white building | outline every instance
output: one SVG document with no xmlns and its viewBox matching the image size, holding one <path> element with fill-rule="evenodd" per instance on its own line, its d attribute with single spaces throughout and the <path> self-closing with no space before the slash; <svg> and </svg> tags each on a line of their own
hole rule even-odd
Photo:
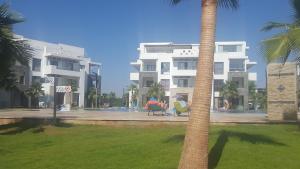
<svg viewBox="0 0 300 169">
<path fill-rule="evenodd" d="M 166 93 L 166 99 L 169 103 L 171 109 L 173 107 L 173 103 L 179 95 L 187 101 L 191 101 L 196 73 L 196 68 L 199 51 L 199 44 L 174 44 L 170 42 L 167 43 L 141 43 L 138 49 L 139 53 L 139 58 L 134 62 L 129 63 L 135 68 L 130 74 L 130 80 L 139 87 L 139 97 L 138 102 L 140 106 L 144 105 L 148 99 L 146 95 L 148 88 L 155 82 L 159 83 L 164 86 Z M 248 80 L 252 81 L 256 81 L 256 73 L 250 72 L 248 71 L 257 62 L 251 62 L 246 53 L 248 48 L 245 41 L 235 41 L 233 42 L 215 42 L 214 74 L 213 91 L 211 108 L 219 108 L 223 106 L 223 99 L 219 96 L 219 91 L 222 86 L 227 80 L 236 82 L 237 83 L 240 96 L 237 102 L 244 110 L 248 110 Z"/>
<path fill-rule="evenodd" d="M 96 81 L 98 81 L 97 86 L 99 94 L 101 86 L 100 81 L 100 72 L 101 64 L 99 63 L 92 62 L 90 58 L 86 57 L 85 54 L 84 48 L 69 45 L 58 43 L 51 43 L 25 38 L 22 36 L 17 35 L 18 38 L 26 40 L 31 47 L 34 51 L 34 54 L 30 64 L 29 77 L 29 84 L 32 84 L 36 82 L 42 82 L 43 89 L 45 93 L 45 101 L 48 106 L 53 106 L 53 84 L 49 83 L 44 83 L 43 79 L 50 77 L 57 76 L 57 86 L 68 86 L 72 85 L 78 87 L 76 91 L 73 92 L 72 97 L 64 92 L 57 93 L 57 105 L 73 103 L 76 106 L 83 107 L 88 104 L 85 98 L 85 94 L 90 87 L 95 87 Z M 69 100 L 72 99 L 72 102 Z"/>
</svg>

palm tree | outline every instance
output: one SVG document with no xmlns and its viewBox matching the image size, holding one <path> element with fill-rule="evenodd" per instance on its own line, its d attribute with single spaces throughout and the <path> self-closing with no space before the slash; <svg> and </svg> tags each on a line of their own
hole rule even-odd
<svg viewBox="0 0 300 169">
<path fill-rule="evenodd" d="M 220 95 L 226 100 L 230 103 L 229 104 L 227 108 L 227 109 L 231 109 L 233 105 L 232 104 L 234 99 L 238 98 L 239 94 L 238 93 L 236 82 L 235 84 L 233 81 L 226 81 L 226 82 L 223 87 L 222 87 L 220 91 Z"/>
<path fill-rule="evenodd" d="M 90 100 L 90 103 L 93 109 L 95 107 L 96 103 L 96 98 L 100 96 L 99 95 L 97 96 L 96 88 L 95 87 L 91 87 L 88 92 L 88 97 L 87 95 L 89 102 Z"/>
<path fill-rule="evenodd" d="M 15 86 L 16 81 L 14 72 L 12 68 L 17 62 L 23 65 L 28 66 L 28 62 L 31 57 L 32 53 L 32 49 L 27 45 L 26 41 L 16 39 L 12 31 L 12 28 L 14 24 L 25 21 L 19 14 L 18 14 L 9 10 L 9 7 L 7 3 L 3 3 L 5 4 L 0 5 L 0 56 L 1 60 L 0 65 L 0 88 L 5 88 L 7 89 Z"/>
<path fill-rule="evenodd" d="M 213 75 L 214 50 L 215 46 L 215 36 L 216 18 L 217 6 L 228 8 L 237 9 L 239 5 L 239 0 L 201 0 L 202 17 L 201 22 L 201 35 L 199 55 L 196 78 L 192 102 L 191 113 L 189 122 L 188 122 L 185 139 L 179 166 L 180 169 L 208 169 L 208 137 L 211 96 Z M 183 0 L 171 0 L 171 3 L 175 5 Z"/>
<path fill-rule="evenodd" d="M 114 92 L 110 92 L 107 97 L 108 97 L 109 105 L 111 108 L 113 106 L 116 99 L 116 94 Z"/>
<path fill-rule="evenodd" d="M 300 40 L 300 0 L 290 0 L 291 3 L 290 3 L 294 11 L 294 14 L 292 23 L 288 23 L 268 22 L 262 29 L 262 31 L 270 31 L 274 29 L 279 29 L 280 33 L 277 34 L 266 40 L 262 41 L 262 51 L 267 62 L 268 63 L 269 63 L 273 61 L 278 61 L 284 63 L 286 62 L 288 58 L 294 54 L 299 60 Z"/>
<path fill-rule="evenodd" d="M 158 83 L 153 83 L 150 88 L 149 88 L 147 93 L 147 97 L 153 97 L 159 100 L 160 101 L 164 100 L 165 95 L 165 91 L 162 85 Z"/>
<path fill-rule="evenodd" d="M 25 92 L 24 90 L 25 95 L 26 95 L 31 98 L 31 99 L 33 102 L 34 107 L 37 108 L 38 106 L 38 97 L 44 95 L 44 90 L 43 92 L 42 87 L 40 83 L 36 83 L 32 84 L 30 88 L 28 88 Z"/>
</svg>

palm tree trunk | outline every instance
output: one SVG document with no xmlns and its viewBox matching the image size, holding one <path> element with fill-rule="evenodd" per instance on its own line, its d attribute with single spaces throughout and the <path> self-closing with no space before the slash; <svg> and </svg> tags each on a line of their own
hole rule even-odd
<svg viewBox="0 0 300 169">
<path fill-rule="evenodd" d="M 202 9 L 201 32 L 201 39 L 199 55 L 199 61 L 197 67 L 197 72 L 194 91 L 193 96 L 190 119 L 187 126 L 186 134 L 182 153 L 181 158 L 178 169 L 208 169 L 208 137 L 210 114 L 211 94 L 212 90 L 213 68 L 215 41 L 216 9 L 217 4 L 216 0 L 202 0 Z"/>
</svg>

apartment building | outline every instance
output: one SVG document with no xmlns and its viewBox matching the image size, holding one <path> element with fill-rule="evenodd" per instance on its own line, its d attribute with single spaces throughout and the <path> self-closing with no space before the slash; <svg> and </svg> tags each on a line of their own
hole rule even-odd
<svg viewBox="0 0 300 169">
<path fill-rule="evenodd" d="M 173 103 L 179 96 L 189 102 L 192 100 L 193 88 L 194 87 L 199 50 L 199 44 L 175 44 L 171 42 L 166 43 L 141 43 L 138 49 L 139 53 L 138 59 L 134 62 L 130 63 L 134 70 L 130 74 L 130 80 L 139 87 L 139 95 L 138 102 L 139 106 L 144 105 L 148 99 L 146 94 L 150 86 L 154 83 L 159 83 L 164 87 L 166 95 L 165 99 L 169 104 L 171 110 L 173 107 Z M 236 82 L 240 96 L 235 102 L 244 110 L 248 110 L 248 81 L 256 81 L 256 72 L 250 72 L 250 68 L 257 63 L 250 61 L 246 53 L 249 48 L 244 41 L 234 41 L 232 42 L 215 42 L 214 77 L 212 90 L 213 94 L 212 95 L 211 109 L 218 109 L 223 107 L 223 99 L 220 95 L 220 90 L 226 81 L 232 81 Z"/>
<path fill-rule="evenodd" d="M 97 87 L 100 94 L 101 90 L 101 79 L 100 72 L 101 64 L 94 62 L 88 57 L 85 54 L 84 48 L 64 44 L 58 43 L 52 43 L 31 39 L 26 38 L 20 35 L 16 35 L 17 38 L 27 41 L 29 45 L 33 50 L 33 57 L 29 64 L 29 69 L 22 74 L 17 74 L 18 78 L 23 82 L 19 84 L 24 86 L 20 93 L 34 83 L 41 83 L 45 94 L 45 96 L 39 100 L 44 102 L 46 106 L 53 106 L 53 96 L 54 92 L 53 81 L 55 75 L 57 82 L 57 86 L 69 86 L 71 85 L 79 87 L 73 91 L 71 97 L 69 93 L 63 92 L 57 92 L 57 105 L 70 104 L 71 102 L 74 106 L 83 107 L 88 104 L 85 95 L 90 87 Z"/>
</svg>

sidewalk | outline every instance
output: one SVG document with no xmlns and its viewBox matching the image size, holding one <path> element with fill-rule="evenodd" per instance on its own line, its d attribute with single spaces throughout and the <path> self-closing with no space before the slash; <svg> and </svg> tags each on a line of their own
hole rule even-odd
<svg viewBox="0 0 300 169">
<path fill-rule="evenodd" d="M 79 109 L 81 110 L 75 110 L 68 112 L 57 112 L 57 118 L 63 119 L 82 120 L 87 120 L 110 121 L 151 121 L 180 122 L 184 122 L 188 121 L 188 117 L 168 116 L 148 116 L 146 112 L 109 112 L 90 110 L 85 110 Z M 216 123 L 267 123 L 266 114 L 260 113 L 211 113 L 211 119 L 210 117 L 211 122 Z M 38 118 L 43 119 L 52 118 L 53 114 L 53 110 L 51 109 L 29 110 L 31 109 L 2 109 L 0 112 L 0 119 L 27 118 Z"/>
</svg>

